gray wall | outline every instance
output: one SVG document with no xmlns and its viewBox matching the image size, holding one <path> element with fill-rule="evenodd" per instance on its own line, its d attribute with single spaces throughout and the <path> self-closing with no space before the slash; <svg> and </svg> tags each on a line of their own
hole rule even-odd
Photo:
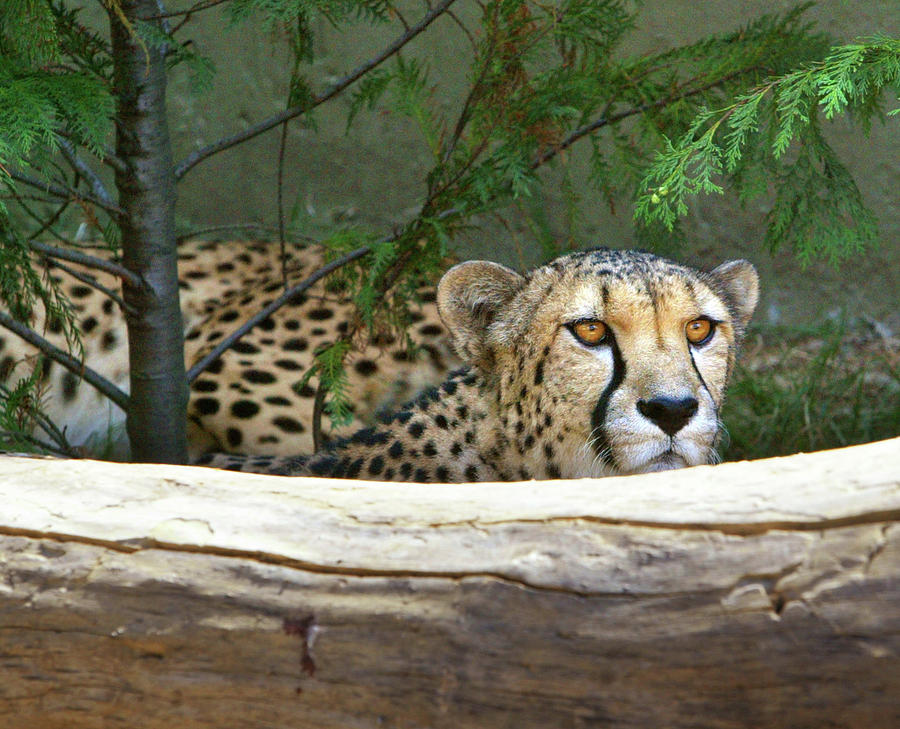
<svg viewBox="0 0 900 729">
<path fill-rule="evenodd" d="M 844 119 L 829 125 L 828 134 L 880 221 L 882 246 L 841 264 L 837 269 L 818 263 L 803 270 L 785 249 L 772 257 L 760 244 L 764 230 L 764 203 L 742 210 L 734 199 L 702 198 L 693 206 L 687 225 L 690 247 L 678 257 L 697 264 L 711 265 L 726 257 L 742 256 L 758 264 L 765 283 L 761 321 L 807 322 L 840 310 L 877 317 L 899 328 L 900 270 L 900 120 L 896 116 L 865 138 Z M 348 217 L 382 232 L 412 214 L 423 193 L 429 154 L 410 125 L 387 114 L 362 114 L 349 134 L 344 133 L 347 99 L 339 99 L 315 112 L 318 132 L 293 122 L 288 136 L 286 201 L 303 211 L 303 225 L 311 232 L 323 230 L 334 218 Z M 170 114 L 177 159 L 196 148 L 280 110 L 285 98 L 288 61 L 281 42 L 267 31 L 245 25 L 223 30 L 222 16 L 215 10 L 200 14 L 188 32 L 200 51 L 214 57 L 218 70 L 213 89 L 199 96 L 190 94 L 184 74 L 176 75 L 170 88 Z M 235 150 L 228 151 L 200 165 L 185 178 L 179 192 L 179 222 L 182 227 L 254 221 L 272 224 L 276 219 L 275 168 L 280 134 L 275 130 Z M 628 45 L 627 52 L 657 51 L 713 33 L 731 31 L 762 13 L 790 8 L 793 3 L 725 0 L 681 1 L 647 0 L 639 27 Z M 900 34 L 900 4 L 896 0 L 864 1 L 824 0 L 807 15 L 840 42 L 875 33 Z M 312 79 L 320 85 L 341 76 L 382 47 L 397 31 L 360 26 L 340 35 L 323 25 Z M 454 51 L 466 42 L 454 24 L 443 18 L 409 52 L 429 59 L 448 109 L 457 108 L 466 70 L 452 63 Z M 487 222 L 482 232 L 467 235 L 459 241 L 459 255 L 492 258 L 520 266 L 537 262 L 524 225 L 515 220 L 512 232 Z M 627 200 L 622 200 L 613 215 L 604 201 L 590 206 L 590 189 L 584 189 L 588 212 L 578 233 L 582 244 L 633 245 Z M 553 230 L 564 231 L 560 201 L 549 185 L 545 204 Z M 472 16 L 476 3 L 462 0 L 460 14 Z M 410 3 L 409 19 L 419 17 L 421 4 Z M 578 166 L 577 150 L 569 163 Z"/>
</svg>

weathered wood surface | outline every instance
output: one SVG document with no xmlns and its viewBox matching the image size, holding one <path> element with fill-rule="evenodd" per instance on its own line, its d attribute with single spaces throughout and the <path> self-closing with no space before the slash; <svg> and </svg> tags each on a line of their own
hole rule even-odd
<svg viewBox="0 0 900 729">
<path fill-rule="evenodd" d="M 0 727 L 288 728 L 695 727 L 849 727 L 897 729 L 900 715 L 900 438 L 847 450 L 628 478 L 543 483 L 431 486 L 266 477 L 188 468 L 0 458 Z"/>
</svg>

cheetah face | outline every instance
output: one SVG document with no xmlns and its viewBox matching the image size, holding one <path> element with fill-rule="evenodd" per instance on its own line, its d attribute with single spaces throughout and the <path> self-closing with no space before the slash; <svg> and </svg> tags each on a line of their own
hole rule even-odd
<svg viewBox="0 0 900 729">
<path fill-rule="evenodd" d="M 568 478 L 649 472 L 715 462 L 720 423 L 719 414 L 739 340 L 756 305 L 759 284 L 754 267 L 746 261 L 731 261 L 706 274 L 646 253 L 603 249 L 567 255 L 524 276 L 493 263 L 471 262 L 452 268 L 439 287 L 438 304 L 461 356 L 483 373 L 492 390 L 503 438 L 530 473 Z"/>
</svg>

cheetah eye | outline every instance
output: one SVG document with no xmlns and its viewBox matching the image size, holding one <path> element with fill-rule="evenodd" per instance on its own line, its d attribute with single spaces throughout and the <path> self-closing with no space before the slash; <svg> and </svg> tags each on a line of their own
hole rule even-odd
<svg viewBox="0 0 900 729">
<path fill-rule="evenodd" d="M 580 342 L 585 345 L 591 347 L 597 346 L 605 342 L 608 336 L 608 330 L 606 325 L 602 322 L 598 320 L 581 320 L 568 325 L 569 329 Z"/>
<path fill-rule="evenodd" d="M 717 322 L 707 318 L 699 318 L 691 321 L 686 324 L 685 331 L 687 340 L 693 345 L 698 346 L 705 344 L 710 340 L 715 332 Z"/>
</svg>

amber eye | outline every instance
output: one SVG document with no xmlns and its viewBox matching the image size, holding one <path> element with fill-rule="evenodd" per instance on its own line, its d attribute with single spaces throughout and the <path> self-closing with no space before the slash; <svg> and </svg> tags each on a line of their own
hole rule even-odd
<svg viewBox="0 0 900 729">
<path fill-rule="evenodd" d="M 698 345 L 706 343 L 712 336 L 715 330 L 715 322 L 709 319 L 703 318 L 698 318 L 687 323 L 685 330 L 688 341 L 693 344 Z"/>
<path fill-rule="evenodd" d="M 608 331 L 606 325 L 602 322 L 598 320 L 581 320 L 570 325 L 570 329 L 579 341 L 587 346 L 596 346 L 602 343 L 606 340 Z"/>
</svg>

